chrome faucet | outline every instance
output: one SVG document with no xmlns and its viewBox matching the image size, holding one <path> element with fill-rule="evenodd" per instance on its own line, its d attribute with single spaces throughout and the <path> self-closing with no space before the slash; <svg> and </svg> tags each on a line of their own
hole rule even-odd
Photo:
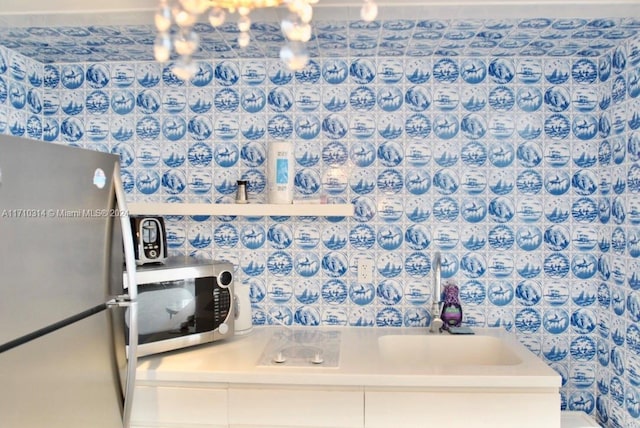
<svg viewBox="0 0 640 428">
<path fill-rule="evenodd" d="M 441 318 L 442 300 L 441 277 L 441 257 L 440 252 L 436 252 L 434 256 L 433 267 L 433 290 L 431 310 L 431 315 L 430 332 L 435 333 L 435 332 L 440 333 L 444 324 Z"/>
</svg>

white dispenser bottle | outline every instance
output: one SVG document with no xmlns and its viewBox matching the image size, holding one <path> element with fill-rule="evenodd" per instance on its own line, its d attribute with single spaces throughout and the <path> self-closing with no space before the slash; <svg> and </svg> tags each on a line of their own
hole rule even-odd
<svg viewBox="0 0 640 428">
<path fill-rule="evenodd" d="M 242 335 L 250 333 L 253 329 L 252 322 L 252 310 L 250 296 L 250 285 L 246 283 L 242 282 L 234 284 L 235 319 L 234 326 L 234 333 L 237 335 Z"/>
<path fill-rule="evenodd" d="M 294 164 L 293 147 L 291 142 L 270 142 L 269 145 L 267 160 L 267 176 L 268 202 L 274 204 L 291 204 L 293 201 L 293 168 Z"/>
</svg>

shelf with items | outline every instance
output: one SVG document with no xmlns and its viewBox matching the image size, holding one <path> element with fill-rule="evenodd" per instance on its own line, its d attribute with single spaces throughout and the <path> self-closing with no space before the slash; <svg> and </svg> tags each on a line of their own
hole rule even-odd
<svg viewBox="0 0 640 428">
<path fill-rule="evenodd" d="M 129 215 L 180 215 L 191 216 L 195 215 L 228 216 L 246 216 L 250 217 L 269 216 L 299 216 L 350 217 L 354 215 L 354 207 L 351 203 L 333 204 L 305 203 L 283 204 L 264 204 L 260 203 L 250 204 L 217 204 L 195 203 L 128 203 Z"/>
</svg>

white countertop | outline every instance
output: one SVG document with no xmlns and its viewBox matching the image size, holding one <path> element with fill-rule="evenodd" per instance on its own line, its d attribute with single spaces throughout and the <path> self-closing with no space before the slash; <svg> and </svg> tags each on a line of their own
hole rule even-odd
<svg viewBox="0 0 640 428">
<path fill-rule="evenodd" d="M 345 327 L 319 328 L 295 328 L 285 331 L 284 327 L 270 326 L 265 327 L 255 327 L 252 333 L 227 340 L 152 356 L 141 358 L 138 365 L 137 380 L 144 384 L 169 382 L 298 385 L 321 385 L 399 388 L 559 388 L 561 384 L 561 377 L 552 369 L 518 342 L 513 334 L 500 329 L 474 329 L 475 336 L 491 336 L 501 338 L 522 362 L 508 365 L 471 365 L 433 364 L 415 366 L 411 364 L 389 364 L 379 353 L 378 338 L 385 335 L 428 335 L 427 329 L 411 328 L 367 328 Z M 299 331 L 302 336 L 327 333 L 339 338 L 339 362 L 337 368 L 309 363 L 298 367 L 274 364 L 269 356 L 278 340 L 271 338 L 291 335 Z M 439 349 L 442 359 L 447 358 L 447 349 Z M 464 352 L 474 353 L 473 346 Z M 462 340 L 473 336 L 456 336 Z M 332 359 L 328 352 L 324 360 Z M 323 347 L 319 342 L 313 346 Z"/>
</svg>

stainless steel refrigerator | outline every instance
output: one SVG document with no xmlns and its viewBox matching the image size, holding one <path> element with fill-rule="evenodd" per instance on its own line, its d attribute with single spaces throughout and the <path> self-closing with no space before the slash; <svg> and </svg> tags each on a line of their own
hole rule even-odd
<svg viewBox="0 0 640 428">
<path fill-rule="evenodd" d="M 118 156 L 78 148 L 0 135 L 0 428 L 56 427 L 67 428 L 127 427 L 135 378 L 137 333 L 135 326 L 137 307 L 134 276 L 126 278 L 132 286 L 125 295 L 122 287 L 125 264 L 134 266 L 129 220 L 125 211 L 124 193 L 119 179 Z M 128 306 L 132 318 L 127 359 L 125 348 L 124 312 Z"/>
</svg>

